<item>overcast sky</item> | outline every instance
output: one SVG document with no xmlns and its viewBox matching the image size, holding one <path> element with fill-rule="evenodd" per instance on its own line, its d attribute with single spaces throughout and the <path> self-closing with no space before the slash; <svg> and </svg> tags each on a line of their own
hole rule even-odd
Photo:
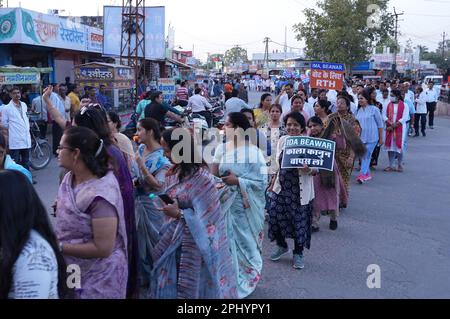
<svg viewBox="0 0 450 319">
<path fill-rule="evenodd" d="M 285 40 L 285 29 L 287 26 L 287 45 L 296 48 L 302 48 L 303 44 L 295 39 L 295 35 L 292 30 L 293 25 L 303 20 L 302 10 L 307 7 L 315 7 L 315 0 L 228 0 L 224 1 L 212 0 L 146 0 L 146 6 L 166 6 L 166 31 L 169 23 L 175 28 L 175 45 L 191 51 L 194 45 L 194 52 L 197 58 L 205 59 L 207 53 L 222 53 L 231 47 L 238 44 L 248 49 L 250 59 L 252 53 L 264 52 L 263 38 L 267 36 L 276 42 L 283 44 Z M 404 13 L 399 24 L 401 32 L 400 43 L 406 43 L 407 39 L 411 38 L 414 45 L 422 44 L 434 50 L 442 39 L 442 34 L 444 30 L 450 40 L 450 0 L 390 0 L 390 7 Z M 102 14 L 102 5 L 122 5 L 122 0 L 20 0 L 9 0 L 9 7 L 20 6 L 28 9 L 46 13 L 48 9 L 66 9 L 65 15 L 93 15 Z M 271 42 L 269 50 L 283 50 L 283 46 Z"/>
</svg>

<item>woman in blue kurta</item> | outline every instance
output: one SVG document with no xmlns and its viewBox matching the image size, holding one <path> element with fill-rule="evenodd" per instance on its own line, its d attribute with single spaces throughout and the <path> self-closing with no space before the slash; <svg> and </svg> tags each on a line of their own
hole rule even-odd
<svg viewBox="0 0 450 319">
<path fill-rule="evenodd" d="M 171 205 L 164 205 L 162 211 L 168 218 L 161 231 L 161 239 L 155 247 L 152 256 L 154 262 L 153 267 L 151 289 L 153 299 L 233 299 L 237 298 L 236 287 L 236 276 L 234 272 L 226 230 L 225 217 L 220 208 L 220 200 L 214 177 L 209 172 L 205 164 L 195 162 L 195 149 L 193 139 L 187 129 L 183 135 L 176 134 L 172 137 L 173 129 L 163 132 L 161 143 L 164 148 L 166 156 L 171 158 L 172 162 L 178 162 L 168 172 L 164 186 L 165 192 L 175 203 Z M 179 143 L 184 146 L 181 162 L 175 157 L 179 152 L 171 150 Z M 183 130 L 179 128 L 177 133 Z"/>
<path fill-rule="evenodd" d="M 222 196 L 222 209 L 227 219 L 228 237 L 230 242 L 235 270 L 237 274 L 238 298 L 244 298 L 251 294 L 260 280 L 263 262 L 261 253 L 262 247 L 264 222 L 265 192 L 267 185 L 267 168 L 264 157 L 259 148 L 251 143 L 252 137 L 256 138 L 256 129 L 252 129 L 248 120 L 242 113 L 230 113 L 225 123 L 225 131 L 227 142 L 218 146 L 216 150 L 212 171 L 216 176 L 220 176 L 226 185 L 224 188 L 227 193 L 226 200 Z M 250 137 L 250 141 L 243 133 L 251 133 L 251 129 L 255 135 Z"/>
</svg>

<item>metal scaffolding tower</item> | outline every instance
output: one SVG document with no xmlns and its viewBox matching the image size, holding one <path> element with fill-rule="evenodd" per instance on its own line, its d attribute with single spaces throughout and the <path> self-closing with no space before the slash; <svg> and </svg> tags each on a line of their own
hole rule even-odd
<svg viewBox="0 0 450 319">
<path fill-rule="evenodd" d="M 135 73 L 136 93 L 134 97 L 136 103 L 138 98 L 137 93 L 137 89 L 139 85 L 139 79 L 145 77 L 145 0 L 122 0 L 122 31 L 121 46 L 120 63 L 135 68 Z"/>
</svg>

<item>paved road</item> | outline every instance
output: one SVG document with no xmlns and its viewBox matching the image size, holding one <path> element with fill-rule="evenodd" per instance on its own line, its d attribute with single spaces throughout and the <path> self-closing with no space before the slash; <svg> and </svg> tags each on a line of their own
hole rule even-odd
<svg viewBox="0 0 450 319">
<path fill-rule="evenodd" d="M 450 184 L 450 118 L 437 118 L 435 130 L 429 130 L 426 138 L 415 138 L 409 141 L 409 149 L 405 159 L 405 173 L 386 173 L 379 170 L 374 173 L 374 180 L 364 185 L 352 184 L 349 208 L 344 211 L 339 220 L 339 229 L 334 232 L 328 229 L 328 220 L 322 218 L 320 232 L 313 235 L 311 250 L 305 252 L 305 270 L 294 270 L 291 265 L 291 257 L 285 257 L 276 264 L 267 259 L 275 245 L 266 239 L 263 250 L 265 263 L 261 281 L 251 298 L 450 298 L 450 198 L 449 194 Z M 57 192 L 57 161 L 53 161 L 47 170 L 35 172 L 38 183 L 36 187 L 45 203 L 49 208 Z M 381 289 L 369 289 L 366 284 L 368 275 L 367 267 L 372 264 L 380 265 L 381 271 Z M 380 169 L 387 165 L 387 154 L 383 152 L 380 156 Z M 259 94 L 250 93 L 251 105 L 256 105 Z"/>
</svg>

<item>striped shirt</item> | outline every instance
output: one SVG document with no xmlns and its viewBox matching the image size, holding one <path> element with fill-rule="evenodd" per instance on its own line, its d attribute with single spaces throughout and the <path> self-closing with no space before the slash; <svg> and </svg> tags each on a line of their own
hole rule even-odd
<svg viewBox="0 0 450 319">
<path fill-rule="evenodd" d="M 376 106 L 372 105 L 367 105 L 369 106 L 359 108 L 356 113 L 356 118 L 359 122 L 361 127 L 361 140 L 365 143 L 373 143 L 378 142 L 379 138 L 378 129 L 384 127 L 380 111 Z"/>
<path fill-rule="evenodd" d="M 187 88 L 185 87 L 179 87 L 176 91 L 176 95 L 178 99 L 184 101 L 188 101 L 189 99 L 189 93 Z"/>
</svg>

